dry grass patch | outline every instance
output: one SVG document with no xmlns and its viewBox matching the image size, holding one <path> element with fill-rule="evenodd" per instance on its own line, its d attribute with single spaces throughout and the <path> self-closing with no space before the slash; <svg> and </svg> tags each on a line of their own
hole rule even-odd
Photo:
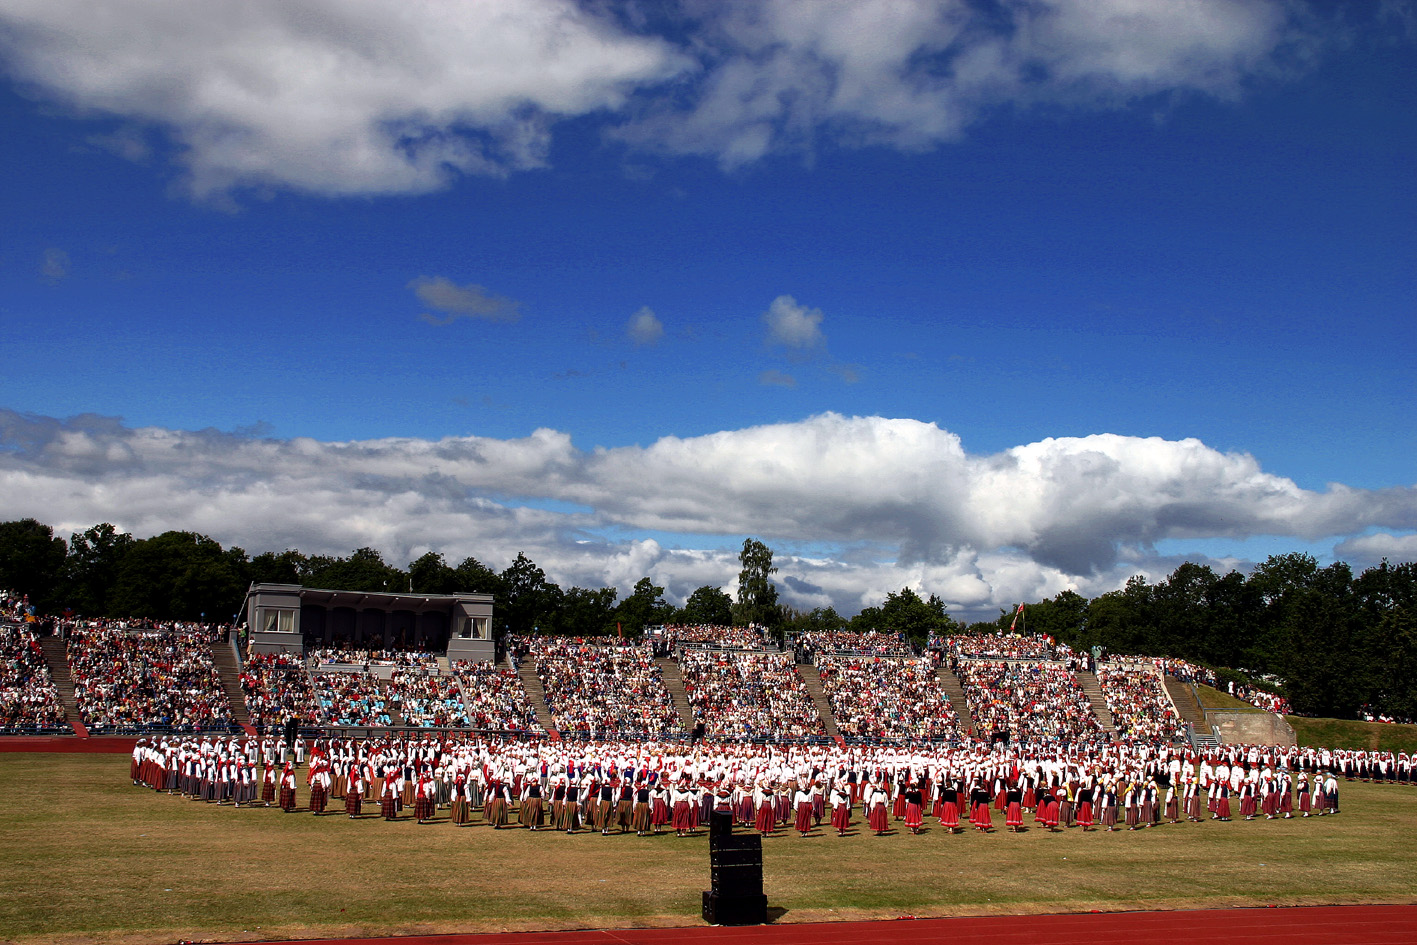
<svg viewBox="0 0 1417 945">
<path fill-rule="evenodd" d="M 9 754 L 0 756 L 0 843 L 7 854 L 0 866 L 0 939 L 19 942 L 114 943 L 186 938 L 227 940 L 466 931 L 696 924 L 708 873 L 706 839 L 646 838 L 452 827 L 444 817 L 431 826 L 348 818 L 207 805 L 131 787 L 122 756 Z M 1132 833 L 944 834 L 836 837 L 780 835 L 765 841 L 765 884 L 779 921 L 1272 904 L 1414 901 L 1417 873 L 1417 789 L 1344 783 L 1342 816 L 1303 821 L 1184 825 Z"/>
</svg>

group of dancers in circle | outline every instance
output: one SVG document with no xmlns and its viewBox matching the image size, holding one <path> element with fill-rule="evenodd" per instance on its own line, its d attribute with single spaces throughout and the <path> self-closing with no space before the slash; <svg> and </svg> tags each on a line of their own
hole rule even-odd
<svg viewBox="0 0 1417 945">
<path fill-rule="evenodd" d="M 427 734 L 406 738 L 324 738 L 291 744 L 272 738 L 165 737 L 139 740 L 132 755 L 131 780 L 161 792 L 236 807 L 261 807 L 363 818 L 365 804 L 376 804 L 382 819 L 431 823 L 444 808 L 452 825 L 577 832 L 696 835 L 714 811 L 730 811 L 736 823 L 770 836 L 782 831 L 808 837 L 824 825 L 842 837 L 859 824 L 875 835 L 892 834 L 898 825 L 917 835 L 932 821 L 946 832 L 996 832 L 996 817 L 1012 833 L 1031 825 L 1044 830 L 1138 830 L 1167 823 L 1291 818 L 1338 814 L 1339 778 L 1413 782 L 1411 763 L 1394 764 L 1373 754 L 1227 745 L 1204 755 L 1167 744 L 1012 749 L 1005 745 L 927 746 L 917 749 L 804 745 L 702 744 L 613 741 L 580 743 L 476 736 Z"/>
</svg>

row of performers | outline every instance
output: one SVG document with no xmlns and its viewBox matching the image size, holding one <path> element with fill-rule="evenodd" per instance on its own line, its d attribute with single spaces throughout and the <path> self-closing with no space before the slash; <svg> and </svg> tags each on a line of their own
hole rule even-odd
<svg viewBox="0 0 1417 945">
<path fill-rule="evenodd" d="M 1235 798 L 1242 819 L 1338 814 L 1338 781 L 1332 772 L 1310 779 L 1304 771 L 1294 780 L 1283 770 L 1240 781 L 1237 789 L 1225 778 L 1203 783 L 1189 778 L 1176 785 L 1141 774 L 1043 783 L 1031 777 L 955 778 L 868 782 L 863 789 L 845 779 L 805 778 L 774 783 L 764 780 L 752 785 L 661 779 L 653 772 L 635 780 L 592 776 L 546 784 L 538 777 L 436 779 L 428 768 L 407 780 L 401 767 L 387 766 L 382 776 L 368 776 L 363 765 L 347 766 L 339 776 L 318 752 L 304 779 L 310 812 L 325 815 L 333 798 L 341 800 L 347 817 L 361 817 L 364 803 L 377 800 L 383 819 L 396 820 L 411 805 L 416 822 L 427 823 L 445 806 L 454 825 L 471 826 L 475 811 L 495 829 L 516 825 L 535 830 L 548 828 L 574 833 L 586 826 L 605 834 L 633 831 L 642 836 L 672 828 L 678 836 L 694 835 L 712 810 L 732 811 L 736 822 L 768 835 L 789 825 L 804 837 L 827 819 L 840 836 L 852 827 L 856 803 L 870 831 L 883 836 L 897 820 L 913 834 L 922 830 L 927 813 L 951 833 L 962 830 L 962 817 L 977 831 L 990 832 L 997 811 L 1012 832 L 1023 827 L 1026 813 L 1042 828 L 1137 829 L 1166 822 L 1233 819 Z M 254 767 L 235 757 L 207 765 L 199 760 L 172 771 L 153 761 L 133 763 L 133 783 L 204 801 L 237 806 L 278 805 L 283 811 L 295 813 L 300 779 L 292 762 L 266 766 L 258 784 Z"/>
</svg>

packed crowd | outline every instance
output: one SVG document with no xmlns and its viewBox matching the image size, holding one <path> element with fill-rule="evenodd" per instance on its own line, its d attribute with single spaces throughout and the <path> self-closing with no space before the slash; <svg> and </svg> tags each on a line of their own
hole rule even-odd
<svg viewBox="0 0 1417 945">
<path fill-rule="evenodd" d="M 682 730 L 682 725 L 664 685 L 662 674 L 647 645 L 624 645 L 614 640 L 535 637 L 526 639 L 555 727 L 564 734 L 604 738 L 613 733 L 623 737 L 646 737 Z"/>
<path fill-rule="evenodd" d="M 686 693 L 696 719 L 704 724 L 706 734 L 715 738 L 740 739 L 792 739 L 825 735 L 825 728 L 803 680 L 797 673 L 792 658 L 786 654 L 714 650 L 684 650 L 678 659 Z"/>
<path fill-rule="evenodd" d="M 344 726 L 388 726 L 392 724 L 384 695 L 380 692 L 377 679 L 364 672 L 336 672 L 313 673 L 314 692 L 322 720 L 328 724 Z"/>
<path fill-rule="evenodd" d="M 1001 633 L 984 635 L 955 635 L 946 637 L 944 641 L 946 651 L 954 657 L 963 659 L 1026 660 L 1032 661 L 1061 659 L 1073 653 L 1066 646 L 1055 644 L 1051 637 L 1039 634 L 1022 635 Z"/>
<path fill-rule="evenodd" d="M 240 681 L 251 723 L 257 727 L 278 725 L 288 718 L 294 718 L 302 724 L 317 724 L 320 719 L 310 675 L 302 659 L 288 654 L 252 654 L 246 662 Z"/>
<path fill-rule="evenodd" d="M 40 642 L 27 625 L 0 624 L 0 731 L 11 732 L 66 728 L 64 714 L 57 691 L 45 662 Z"/>
<path fill-rule="evenodd" d="M 866 656 L 912 656 L 912 649 L 898 634 L 875 631 L 854 632 L 850 631 L 812 631 L 802 635 L 802 643 L 815 654 L 850 654 Z"/>
<path fill-rule="evenodd" d="M 422 669 L 435 669 L 437 665 L 437 654 L 420 651 L 404 651 L 389 649 L 365 649 L 333 646 L 306 649 L 306 658 L 313 665 L 336 665 L 387 666 Z"/>
<path fill-rule="evenodd" d="M 1163 658 L 1158 658 L 1153 661 L 1163 674 L 1179 679 L 1185 682 L 1213 687 L 1219 686 L 1218 678 L 1215 672 L 1207 667 L 1196 665 L 1181 659 Z"/>
<path fill-rule="evenodd" d="M 669 650 L 688 646 L 761 650 L 767 645 L 763 629 L 757 626 L 686 625 L 677 624 L 664 626 L 660 635 L 664 647 Z"/>
<path fill-rule="evenodd" d="M 1101 733 L 1101 726 L 1074 674 L 1067 667 L 1046 663 L 1013 662 L 1000 660 L 966 659 L 958 661 L 957 671 L 978 732 L 983 738 L 1007 732 L 1012 742 L 1068 743 L 1093 740 Z"/>
<path fill-rule="evenodd" d="M 543 733 L 543 729 L 529 700 L 518 671 L 502 665 L 459 660 L 452 665 L 461 687 L 469 712 L 470 725 L 483 729 L 507 731 Z"/>
<path fill-rule="evenodd" d="M 903 829 L 916 836 L 927 817 L 941 828 L 930 833 L 945 838 L 970 827 L 984 835 L 1026 827 L 1048 831 L 1144 830 L 1164 825 L 1299 818 L 1339 814 L 1340 778 L 1417 783 L 1412 759 L 1405 755 L 1232 745 L 1204 755 L 1148 744 L 1057 747 L 1043 751 L 994 744 L 906 749 L 825 744 L 677 744 L 649 741 L 562 742 L 459 735 L 315 740 L 303 778 L 296 772 L 306 745 L 299 741 L 292 756 L 276 739 L 142 739 L 134 750 L 129 773 L 134 784 L 215 804 L 280 806 L 284 811 L 365 818 L 363 804 L 371 801 L 383 821 L 437 822 L 446 808 L 446 823 L 601 835 L 695 834 L 713 811 L 728 812 L 739 826 L 770 836 L 785 828 L 806 836 L 850 836 L 853 830 L 881 834 Z"/>
<path fill-rule="evenodd" d="M 942 691 L 933 661 L 922 658 L 889 658 L 846 656 L 819 656 L 816 661 L 823 687 L 842 735 L 847 737 L 893 740 L 934 740 L 958 738 L 959 729 L 956 711 Z"/>
<path fill-rule="evenodd" d="M 464 727 L 469 724 L 462 691 L 453 675 L 442 675 L 419 669 L 400 668 L 395 670 L 390 681 L 388 691 L 390 698 L 397 703 L 399 712 L 405 725 L 421 727 Z"/>
<path fill-rule="evenodd" d="M 1164 689 L 1161 678 L 1149 662 L 1104 661 L 1098 664 L 1096 674 L 1118 735 L 1123 737 L 1168 740 L 1185 736 L 1185 727 Z"/>
<path fill-rule="evenodd" d="M 1249 685 L 1232 683 L 1230 694 L 1270 713 L 1283 716 L 1292 714 L 1292 708 L 1288 699 L 1275 693 Z"/>
<path fill-rule="evenodd" d="M 156 725 L 188 730 L 229 727 L 232 713 L 211 655 L 218 634 L 212 627 L 193 623 L 144 624 L 144 629 L 133 629 L 128 622 L 91 620 L 67 627 L 69 668 L 83 725 L 93 730 L 141 728 Z"/>
</svg>

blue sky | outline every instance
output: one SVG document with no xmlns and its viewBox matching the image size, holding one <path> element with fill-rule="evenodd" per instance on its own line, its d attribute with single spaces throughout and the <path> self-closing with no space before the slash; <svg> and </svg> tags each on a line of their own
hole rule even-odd
<svg viewBox="0 0 1417 945">
<path fill-rule="evenodd" d="M 410 4 L 397 23 L 381 4 L 114 4 L 111 23 L 75 4 L 0 0 L 0 316 L 14 374 L 0 402 L 0 512 L 77 528 L 108 519 L 140 533 L 192 527 L 247 548 L 343 552 L 370 543 L 399 563 L 428 548 L 501 566 L 523 548 L 563 583 L 629 586 L 646 572 L 679 596 L 706 582 L 731 587 L 744 534 L 770 542 L 803 607 L 831 604 L 848 613 L 907 583 L 972 614 L 1072 587 L 1095 594 L 1138 572 L 1160 577 L 1186 556 L 1230 568 L 1290 549 L 1362 563 L 1417 557 L 1412 355 L 1417 352 L 1417 18 L 1411 5 L 1007 3 L 664 5 L 474 4 Z"/>
</svg>

